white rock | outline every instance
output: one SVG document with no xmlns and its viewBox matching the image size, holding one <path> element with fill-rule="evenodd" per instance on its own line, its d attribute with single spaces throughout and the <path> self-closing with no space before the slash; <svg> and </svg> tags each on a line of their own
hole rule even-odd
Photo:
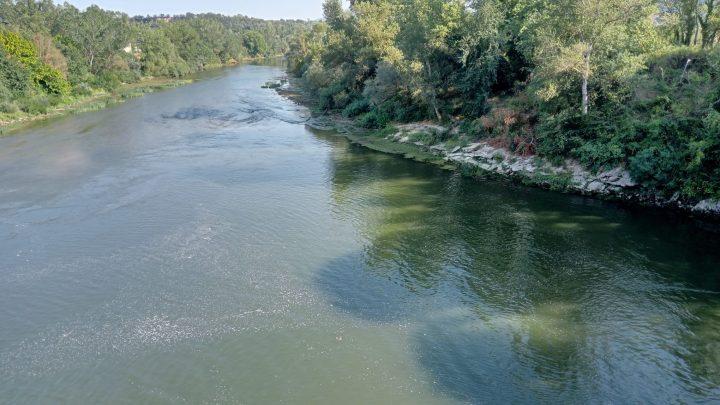
<svg viewBox="0 0 720 405">
<path fill-rule="evenodd" d="M 701 213 L 707 213 L 720 214 L 720 200 L 708 199 L 701 201 L 693 207 L 693 211 Z"/>
<path fill-rule="evenodd" d="M 637 186 L 637 184 L 632 178 L 631 174 L 626 170 L 621 167 L 617 167 L 613 169 L 599 174 L 597 179 L 607 184 L 624 188 L 628 188 Z"/>
<path fill-rule="evenodd" d="M 605 191 L 606 187 L 605 183 L 598 181 L 591 181 L 585 188 L 586 190 L 592 192 L 601 193 Z"/>
</svg>

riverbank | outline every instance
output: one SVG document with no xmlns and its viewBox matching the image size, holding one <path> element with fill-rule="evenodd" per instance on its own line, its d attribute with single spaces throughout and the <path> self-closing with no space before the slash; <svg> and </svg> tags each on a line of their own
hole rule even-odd
<svg viewBox="0 0 720 405">
<path fill-rule="evenodd" d="M 186 85 L 195 82 L 199 75 L 216 70 L 246 64 L 264 62 L 276 60 L 282 56 L 273 56 L 269 57 L 247 57 L 240 60 L 225 64 L 209 65 L 203 70 L 185 78 L 164 78 L 150 77 L 142 78 L 139 82 L 124 84 L 112 91 L 97 90 L 91 95 L 75 97 L 63 103 L 48 108 L 46 113 L 34 114 L 19 111 L 12 113 L 0 113 L 0 136 L 12 134 L 36 124 L 50 119 L 59 118 L 67 115 L 99 110 L 118 103 L 154 92 Z"/>
<path fill-rule="evenodd" d="M 147 94 L 192 83 L 194 79 L 147 78 L 136 83 L 126 84 L 111 92 L 99 91 L 87 96 L 74 98 L 70 101 L 48 108 L 47 112 L 42 114 L 32 114 L 20 111 L 10 114 L 0 114 L 0 136 L 11 134 L 44 121 L 68 115 L 91 111 L 99 110 L 124 101 Z"/>
<path fill-rule="evenodd" d="M 669 198 L 655 191 L 644 188 L 636 182 L 625 167 L 616 167 L 596 172 L 586 169 L 577 161 L 566 159 L 562 162 L 552 162 L 536 155 L 522 155 L 514 153 L 488 139 L 474 139 L 463 133 L 457 124 L 443 125 L 429 121 L 391 125 L 381 130 L 374 131 L 361 128 L 352 120 L 339 115 L 314 112 L 307 125 L 315 129 L 335 131 L 355 143 L 371 149 L 441 166 L 446 169 L 459 171 L 465 175 L 473 177 L 495 176 L 512 180 L 525 185 L 562 192 L 595 197 L 600 199 L 662 209 L 713 221 L 720 221 L 720 200 L 683 200 L 676 195 Z M 278 93 L 298 103 L 311 106 L 313 101 L 295 80 L 283 80 L 284 86 L 277 89 Z"/>
</svg>

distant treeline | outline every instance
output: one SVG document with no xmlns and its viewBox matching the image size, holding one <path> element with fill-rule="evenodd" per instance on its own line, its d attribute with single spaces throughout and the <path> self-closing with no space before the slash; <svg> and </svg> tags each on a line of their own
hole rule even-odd
<svg viewBox="0 0 720 405">
<path fill-rule="evenodd" d="M 41 113 L 51 106 L 64 103 L 100 90 L 112 90 L 124 83 L 134 83 L 147 76 L 177 78 L 215 66 L 233 63 L 244 58 L 282 55 L 289 50 L 288 43 L 290 38 L 312 26 L 309 22 L 294 20 L 270 21 L 242 16 L 225 16 L 216 14 L 146 17 L 130 17 L 123 13 L 104 10 L 94 5 L 82 11 L 68 4 L 56 5 L 52 0 L 32 1 L 0 0 L 0 114 Z"/>
<path fill-rule="evenodd" d="M 539 155 L 560 163 L 570 157 L 593 169 L 627 166 L 636 180 L 653 192 L 682 199 L 720 198 L 720 0 L 354 0 L 347 11 L 339 0 L 327 0 L 324 5 L 325 21 L 297 35 L 288 54 L 290 69 L 315 96 L 319 110 L 341 112 L 369 128 L 383 128 L 397 122 L 432 119 L 449 123 L 462 131 L 436 135 L 437 143 L 459 137 L 468 142 L 483 139 L 524 155 Z"/>
</svg>

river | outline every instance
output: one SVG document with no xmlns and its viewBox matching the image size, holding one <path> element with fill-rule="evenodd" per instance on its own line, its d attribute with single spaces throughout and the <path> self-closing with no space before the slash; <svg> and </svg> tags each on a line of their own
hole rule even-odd
<svg viewBox="0 0 720 405">
<path fill-rule="evenodd" d="M 0 403 L 329 403 L 688 403 L 720 401 L 720 238 L 689 221 L 668 219 L 664 214 L 627 209 L 588 198 L 554 193 L 496 181 L 466 179 L 453 172 L 364 149 L 334 134 L 306 128 L 307 110 L 260 86 L 284 73 L 279 67 L 247 66 L 219 71 L 194 84 L 135 99 L 106 110 L 67 117 L 0 139 Z"/>
</svg>

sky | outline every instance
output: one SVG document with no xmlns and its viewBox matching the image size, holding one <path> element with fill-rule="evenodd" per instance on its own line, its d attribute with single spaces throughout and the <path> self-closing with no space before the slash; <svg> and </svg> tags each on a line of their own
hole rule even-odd
<svg viewBox="0 0 720 405">
<path fill-rule="evenodd" d="M 68 2 L 81 9 L 85 8 L 90 5 L 95 4 L 105 9 L 124 12 L 130 15 L 176 14 L 209 12 L 231 15 L 243 14 L 248 16 L 266 19 L 320 19 L 322 15 L 322 6 L 323 0 L 124 0 L 69 0 Z"/>
</svg>

